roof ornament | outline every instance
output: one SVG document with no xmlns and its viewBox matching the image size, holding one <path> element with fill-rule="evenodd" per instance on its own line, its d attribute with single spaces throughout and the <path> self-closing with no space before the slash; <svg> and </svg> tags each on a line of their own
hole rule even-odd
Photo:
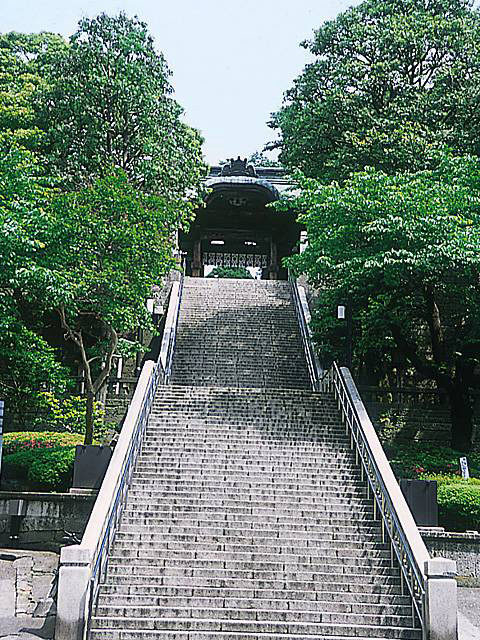
<svg viewBox="0 0 480 640">
<path fill-rule="evenodd" d="M 247 159 L 241 159 L 239 155 L 236 160 L 232 158 L 233 159 L 228 159 L 228 163 L 224 165 L 221 172 L 221 176 L 231 177 L 234 176 L 242 176 L 257 177 L 255 169 L 253 165 L 247 165 Z"/>
</svg>

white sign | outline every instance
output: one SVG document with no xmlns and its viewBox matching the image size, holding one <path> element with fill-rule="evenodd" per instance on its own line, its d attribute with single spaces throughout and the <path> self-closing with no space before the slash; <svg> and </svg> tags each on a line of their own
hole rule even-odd
<svg viewBox="0 0 480 640">
<path fill-rule="evenodd" d="M 466 457 L 461 457 L 460 460 L 460 466 L 462 474 L 462 478 L 466 479 L 470 478 L 468 466 L 468 462 Z"/>
</svg>

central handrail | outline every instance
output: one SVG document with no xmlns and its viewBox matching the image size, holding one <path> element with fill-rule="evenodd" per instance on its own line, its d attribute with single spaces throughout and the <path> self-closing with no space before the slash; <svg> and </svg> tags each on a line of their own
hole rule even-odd
<svg viewBox="0 0 480 640">
<path fill-rule="evenodd" d="M 313 390 L 319 391 L 324 373 L 313 345 L 310 324 L 311 317 L 304 287 L 299 286 L 296 279 L 289 270 L 288 275 L 296 314 L 298 322 L 310 379 Z"/>
<path fill-rule="evenodd" d="M 84 640 L 88 635 L 91 616 L 102 580 L 108 568 L 108 556 L 126 500 L 137 458 L 140 451 L 149 416 L 158 386 L 169 383 L 181 302 L 183 278 L 172 284 L 164 332 L 158 362 L 147 360 L 143 367 L 115 449 L 80 544 L 65 547 L 61 550 L 55 635 L 56 640 Z"/>
</svg>

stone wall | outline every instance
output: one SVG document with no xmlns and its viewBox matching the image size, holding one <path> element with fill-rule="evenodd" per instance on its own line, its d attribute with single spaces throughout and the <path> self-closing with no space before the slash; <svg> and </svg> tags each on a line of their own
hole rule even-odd
<svg viewBox="0 0 480 640">
<path fill-rule="evenodd" d="M 88 496 L 66 494 L 14 492 L 8 492 L 2 491 L 0 495 L 0 546 L 58 551 L 60 547 L 66 543 L 65 532 L 75 533 L 81 538 L 96 498 Z M 9 513 L 9 501 L 15 499 L 21 499 L 26 501 L 26 515 L 21 519 L 18 540 L 11 541 L 11 517 Z"/>
<path fill-rule="evenodd" d="M 451 429 L 450 412 L 448 406 L 444 406 L 414 402 L 382 402 L 371 399 L 367 393 L 361 391 L 362 398 L 372 421 L 382 441 L 392 445 L 408 444 L 414 442 L 422 442 L 450 446 L 450 433 Z M 478 401 L 475 405 L 474 451 L 480 451 L 480 406 Z"/>
<path fill-rule="evenodd" d="M 16 616 L 32 616 L 44 618 L 54 614 L 55 583 L 59 559 L 58 554 L 45 552 L 23 551 L 0 548 L 0 618 L 6 618 Z"/>
<path fill-rule="evenodd" d="M 460 582 L 465 582 L 471 586 L 480 586 L 480 533 L 476 531 L 472 531 L 464 533 L 451 532 L 447 532 L 440 528 L 431 529 L 425 528 L 420 528 L 422 537 L 429 551 L 432 556 L 440 556 L 457 561 L 457 572 Z"/>
</svg>

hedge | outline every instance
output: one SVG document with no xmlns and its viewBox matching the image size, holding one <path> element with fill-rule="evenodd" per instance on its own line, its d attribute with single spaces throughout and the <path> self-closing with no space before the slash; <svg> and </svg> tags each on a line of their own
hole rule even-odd
<svg viewBox="0 0 480 640">
<path fill-rule="evenodd" d="M 4 434 L 4 454 L 2 464 L 2 480 L 4 485 L 10 485 L 14 483 L 16 488 L 23 490 L 66 492 L 71 486 L 75 453 L 75 445 L 83 443 L 83 435 L 78 434 L 47 432 L 15 432 Z"/>
<path fill-rule="evenodd" d="M 480 479 L 471 477 L 468 481 L 456 475 L 439 475 L 427 474 L 422 478 L 432 480 L 436 480 L 438 484 L 438 494 L 439 516 L 440 524 L 448 530 L 460 531 L 471 530 L 480 530 Z"/>
</svg>

